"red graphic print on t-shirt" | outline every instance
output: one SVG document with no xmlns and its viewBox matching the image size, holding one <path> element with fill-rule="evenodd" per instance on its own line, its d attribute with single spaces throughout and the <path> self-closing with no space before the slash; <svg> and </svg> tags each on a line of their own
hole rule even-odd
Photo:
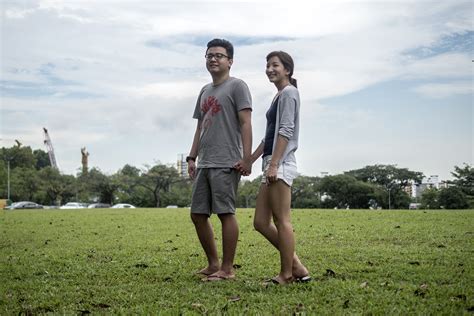
<svg viewBox="0 0 474 316">
<path fill-rule="evenodd" d="M 203 112 L 204 118 L 203 124 L 205 128 L 209 127 L 212 123 L 212 117 L 221 111 L 221 106 L 218 101 L 216 97 L 212 96 L 209 96 L 201 105 L 201 111 Z"/>
</svg>

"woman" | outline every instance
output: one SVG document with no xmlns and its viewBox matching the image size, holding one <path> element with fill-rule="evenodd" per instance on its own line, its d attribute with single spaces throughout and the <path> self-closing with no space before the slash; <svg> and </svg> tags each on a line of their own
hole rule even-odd
<svg viewBox="0 0 474 316">
<path fill-rule="evenodd" d="M 280 251 L 281 269 L 279 275 L 271 279 L 272 284 L 287 284 L 295 281 L 306 282 L 311 280 L 307 269 L 301 262 L 295 252 L 295 240 L 292 225 L 290 220 L 291 188 L 293 180 L 297 175 L 295 152 L 298 146 L 299 122 L 299 114 L 300 102 L 296 79 L 292 78 L 294 67 L 294 62 L 290 55 L 281 51 L 275 51 L 267 55 L 266 75 L 278 90 L 266 115 L 267 123 L 265 138 L 252 155 L 253 162 L 263 155 L 263 176 L 257 199 L 254 221 L 254 227 Z"/>
</svg>

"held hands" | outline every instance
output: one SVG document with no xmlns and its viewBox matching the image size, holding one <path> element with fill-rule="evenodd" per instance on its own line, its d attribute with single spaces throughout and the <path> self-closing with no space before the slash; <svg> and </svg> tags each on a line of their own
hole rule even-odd
<svg viewBox="0 0 474 316">
<path fill-rule="evenodd" d="M 250 160 L 246 159 L 240 159 L 234 166 L 234 168 L 240 172 L 243 176 L 249 176 L 251 173 L 252 166 L 252 162 Z"/>
</svg>

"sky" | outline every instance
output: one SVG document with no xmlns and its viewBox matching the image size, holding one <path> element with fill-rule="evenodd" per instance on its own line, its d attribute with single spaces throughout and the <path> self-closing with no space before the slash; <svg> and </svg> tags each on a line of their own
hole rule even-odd
<svg viewBox="0 0 474 316">
<path fill-rule="evenodd" d="M 0 111 L 0 147 L 12 147 L 16 138 L 25 146 L 45 150 L 43 127 L 48 129 L 60 170 L 65 174 L 76 174 L 81 168 L 81 148 L 85 146 L 89 154 L 89 167 L 95 167 L 107 174 L 113 174 L 127 164 L 142 168 L 146 165 L 176 163 L 179 154 L 189 153 L 196 125 L 192 115 L 200 88 L 211 80 L 205 66 L 204 56 L 207 42 L 214 38 L 226 38 L 234 44 L 235 52 L 231 75 L 242 79 L 249 85 L 253 102 L 252 122 L 255 148 L 264 136 L 265 114 L 276 91 L 265 75 L 266 55 L 273 50 L 284 50 L 293 56 L 301 99 L 300 143 L 296 154 L 300 174 L 308 176 L 319 176 L 323 173 L 335 174 L 376 164 L 392 164 L 449 180 L 455 165 L 473 164 L 474 149 L 473 72 L 473 1 L 297 1 L 191 1 L 71 0 L 65 1 L 1 0 Z M 260 160 L 254 164 L 250 180 L 260 174 Z"/>
</svg>

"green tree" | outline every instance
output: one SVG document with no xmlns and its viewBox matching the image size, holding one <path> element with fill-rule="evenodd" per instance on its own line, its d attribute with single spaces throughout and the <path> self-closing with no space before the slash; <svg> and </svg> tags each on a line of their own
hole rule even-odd
<svg viewBox="0 0 474 316">
<path fill-rule="evenodd" d="M 363 168 L 346 172 L 344 174 L 352 176 L 361 181 L 368 182 L 376 184 L 383 186 L 387 188 L 394 184 L 398 184 L 402 188 L 409 186 L 413 183 L 411 182 L 420 183 L 423 177 L 423 173 L 411 171 L 406 168 L 397 168 L 396 165 L 375 165 L 371 166 L 367 166 Z"/>
<path fill-rule="evenodd" d="M 238 194 L 236 204 L 237 207 L 246 208 L 255 208 L 256 204 L 256 201 L 261 182 L 262 177 L 258 175 L 258 177 L 252 180 L 243 179 L 239 183 Z"/>
<path fill-rule="evenodd" d="M 373 185 L 359 181 L 355 178 L 351 176 L 343 174 L 343 175 L 328 176 L 321 179 L 319 190 L 324 198 L 323 197 L 321 206 L 327 208 L 348 208 L 346 207 L 355 208 L 369 208 L 369 203 L 374 197 L 374 189 Z"/>
<path fill-rule="evenodd" d="M 321 208 L 321 194 L 319 190 L 319 184 L 321 179 L 317 177 L 299 176 L 294 181 L 292 187 L 292 208 Z"/>
<path fill-rule="evenodd" d="M 379 203 L 383 208 L 392 209 L 407 209 L 411 201 L 410 195 L 404 190 L 408 187 L 403 187 L 396 183 L 387 189 L 382 187 L 379 188 L 383 188 L 383 191 L 378 191 Z M 380 199 L 383 195 L 384 199 Z"/>
<path fill-rule="evenodd" d="M 410 197 L 406 192 L 407 188 L 411 187 L 412 183 L 420 183 L 423 177 L 423 173 L 419 172 L 411 171 L 406 168 L 397 168 L 396 165 L 374 165 L 372 166 L 367 166 L 363 168 L 346 172 L 344 174 L 352 176 L 359 180 L 377 185 L 383 187 L 386 193 L 379 191 L 376 192 L 377 202 L 385 208 L 408 208 L 410 201 Z M 383 200 L 380 198 L 385 197 Z"/>
<path fill-rule="evenodd" d="M 2 147 L 0 150 L 0 179 L 2 179 L 0 186 L 0 197 L 7 197 L 8 193 L 8 164 L 10 168 L 10 183 L 11 199 L 16 201 L 25 200 L 35 200 L 39 189 L 39 181 L 37 173 L 35 170 L 44 167 L 44 157 L 48 158 L 47 153 L 41 150 L 37 150 L 33 151 L 29 146 L 21 146 L 21 143 L 17 142 L 17 144 L 9 148 Z"/>
<path fill-rule="evenodd" d="M 466 196 L 460 187 L 453 186 L 446 188 L 440 190 L 439 195 L 439 202 L 440 206 L 446 209 L 465 209 L 469 207 L 468 201 Z"/>
<path fill-rule="evenodd" d="M 41 203 L 45 205 L 56 205 L 58 206 L 72 200 L 72 199 L 76 197 L 76 178 L 71 175 L 61 175 L 58 170 L 50 167 L 46 167 L 39 171 L 39 176 L 41 180 L 41 188 L 43 199 Z"/>
<path fill-rule="evenodd" d="M 465 163 L 463 167 L 456 166 L 454 167 L 455 171 L 451 173 L 455 179 L 451 183 L 455 184 L 465 194 L 469 204 L 470 208 L 474 208 L 474 168 L 470 165 Z"/>
<path fill-rule="evenodd" d="M 33 155 L 35 159 L 35 167 L 38 171 L 39 170 L 46 167 L 51 166 L 48 153 L 42 150 L 38 149 L 37 149 L 33 151 Z"/>
<path fill-rule="evenodd" d="M 141 171 L 139 168 L 126 164 L 118 173 L 124 176 L 127 176 L 133 178 L 137 178 L 140 176 L 141 172 Z"/>
<path fill-rule="evenodd" d="M 78 196 L 79 201 L 84 202 L 101 202 L 110 204 L 114 204 L 113 203 L 115 199 L 115 194 L 117 191 L 119 186 L 114 177 L 110 177 L 102 173 L 99 169 L 94 167 L 85 174 L 80 173 L 77 178 Z"/>
<path fill-rule="evenodd" d="M 152 202 L 147 202 L 151 200 L 148 191 L 144 188 L 138 185 L 140 181 L 141 170 L 133 166 L 127 164 L 115 174 L 112 177 L 114 182 L 118 184 L 117 193 L 116 191 L 114 204 L 117 203 L 130 203 L 134 205 L 143 207 L 153 205 Z"/>
<path fill-rule="evenodd" d="M 34 169 L 18 167 L 14 169 L 11 173 L 11 199 L 14 201 L 35 201 L 39 193 L 39 189 L 41 188 L 41 184 L 38 172 Z"/>
<path fill-rule="evenodd" d="M 153 200 L 153 204 L 156 208 L 162 206 L 161 201 L 161 194 L 164 193 L 169 192 L 172 183 L 179 181 L 179 176 L 176 168 L 160 164 L 158 164 L 152 167 L 147 167 L 142 173 L 139 179 L 138 185 L 144 188 L 149 191 L 152 195 Z"/>
<path fill-rule="evenodd" d="M 421 200 L 421 208 L 426 209 L 438 209 L 440 208 L 439 201 L 439 190 L 435 188 L 428 188 L 422 193 Z"/>
<path fill-rule="evenodd" d="M 169 191 L 162 194 L 161 199 L 161 206 L 172 205 L 176 205 L 179 207 L 185 207 L 190 206 L 191 202 L 192 185 L 192 181 L 189 179 L 180 178 L 172 183 Z"/>
<path fill-rule="evenodd" d="M 35 168 L 36 161 L 32 151 L 31 147 L 28 146 L 24 147 L 20 145 L 16 145 L 10 148 L 2 147 L 0 151 L 0 159 L 6 162 L 9 161 L 10 163 L 10 169 L 12 170 L 18 167 L 25 168 Z"/>
<path fill-rule="evenodd" d="M 8 176 L 7 171 L 7 163 L 4 161 L 0 160 L 0 198 L 6 199 L 7 197 Z"/>
</svg>

